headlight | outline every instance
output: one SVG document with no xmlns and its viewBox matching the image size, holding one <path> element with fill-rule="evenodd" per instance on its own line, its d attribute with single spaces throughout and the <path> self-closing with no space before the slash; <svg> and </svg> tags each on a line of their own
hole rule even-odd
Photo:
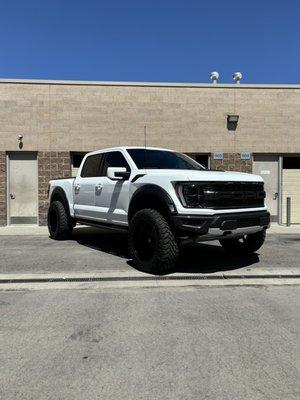
<svg viewBox="0 0 300 400">
<path fill-rule="evenodd" d="M 204 194 L 203 189 L 199 184 L 191 183 L 175 183 L 175 188 L 177 195 L 182 203 L 185 207 L 201 207 L 201 205 L 204 199 Z"/>
</svg>

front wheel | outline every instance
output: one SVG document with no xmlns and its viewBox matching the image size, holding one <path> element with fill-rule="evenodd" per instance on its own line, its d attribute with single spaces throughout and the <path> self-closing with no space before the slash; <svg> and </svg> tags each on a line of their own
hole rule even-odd
<svg viewBox="0 0 300 400">
<path fill-rule="evenodd" d="M 252 234 L 248 234 L 243 236 L 239 238 L 235 238 L 220 240 L 220 243 L 225 250 L 233 253 L 242 254 L 250 254 L 256 252 L 263 244 L 265 240 L 266 234 L 265 229 L 260 231 Z"/>
<path fill-rule="evenodd" d="M 133 217 L 129 226 L 129 248 L 132 259 L 135 263 L 142 271 L 155 274 L 164 274 L 171 271 L 175 265 L 178 257 L 178 247 L 174 236 L 166 219 L 157 211 L 153 209 L 144 209 L 137 212 Z"/>
</svg>

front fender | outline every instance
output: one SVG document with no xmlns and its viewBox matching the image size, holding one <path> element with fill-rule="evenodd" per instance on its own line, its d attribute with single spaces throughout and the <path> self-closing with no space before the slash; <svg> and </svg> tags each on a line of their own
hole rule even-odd
<svg viewBox="0 0 300 400">
<path fill-rule="evenodd" d="M 142 208 L 151 207 L 151 203 L 155 202 L 160 205 L 158 206 L 163 209 L 165 213 L 169 215 L 173 215 L 177 214 L 176 206 L 173 200 L 167 191 L 161 187 L 157 185 L 153 184 L 146 184 L 139 187 L 134 193 L 132 197 L 129 205 L 128 214 L 128 220 L 130 221 L 134 213 L 137 209 L 141 209 L 141 205 L 146 205 Z"/>
</svg>

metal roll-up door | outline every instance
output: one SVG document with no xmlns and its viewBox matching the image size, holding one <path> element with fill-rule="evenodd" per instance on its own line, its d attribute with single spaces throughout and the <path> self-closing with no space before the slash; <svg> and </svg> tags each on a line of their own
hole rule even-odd
<svg viewBox="0 0 300 400">
<path fill-rule="evenodd" d="M 300 157 L 283 157 L 282 183 L 282 220 L 285 224 L 287 216 L 286 214 L 287 210 L 286 208 L 287 204 L 287 197 L 291 197 L 291 223 L 300 223 Z"/>
</svg>

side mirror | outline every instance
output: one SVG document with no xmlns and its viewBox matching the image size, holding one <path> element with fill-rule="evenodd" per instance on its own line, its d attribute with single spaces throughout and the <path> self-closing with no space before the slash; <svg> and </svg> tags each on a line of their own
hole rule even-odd
<svg viewBox="0 0 300 400">
<path fill-rule="evenodd" d="M 130 172 L 127 171 L 125 167 L 108 167 L 107 170 L 107 177 L 112 180 L 128 180 L 130 176 Z"/>
</svg>

